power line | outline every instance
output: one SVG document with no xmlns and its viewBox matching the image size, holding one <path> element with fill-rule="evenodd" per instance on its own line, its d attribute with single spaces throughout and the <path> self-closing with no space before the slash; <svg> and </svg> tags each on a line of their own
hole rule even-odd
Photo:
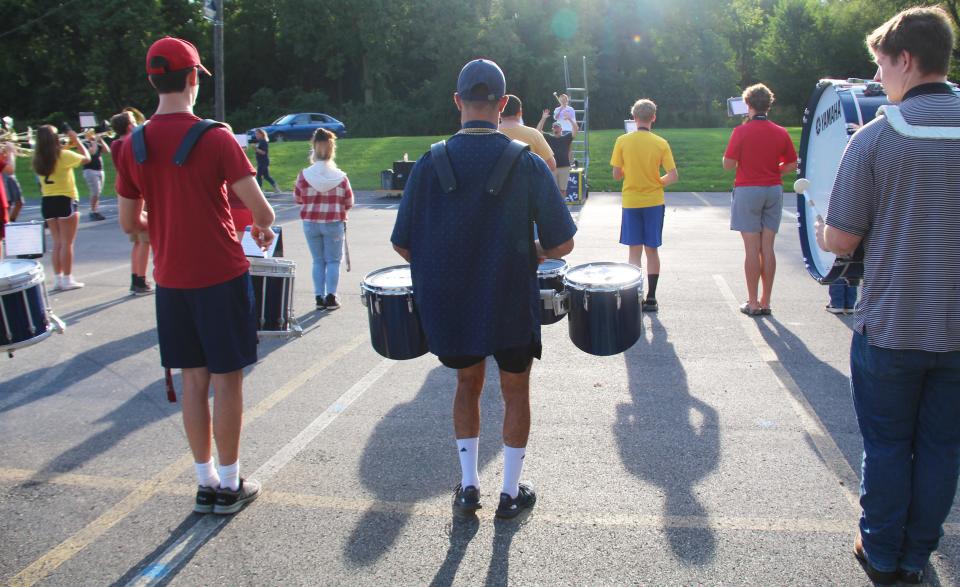
<svg viewBox="0 0 960 587">
<path fill-rule="evenodd" d="M 67 1 L 49 10 L 45 13 L 10 30 L 0 33 L 0 38 L 2 38 L 26 28 L 60 10 L 78 1 L 79 0 L 67 0 Z"/>
</svg>

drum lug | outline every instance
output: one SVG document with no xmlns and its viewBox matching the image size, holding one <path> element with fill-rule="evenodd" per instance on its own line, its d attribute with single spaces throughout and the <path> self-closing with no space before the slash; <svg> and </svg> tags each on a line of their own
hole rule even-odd
<svg viewBox="0 0 960 587">
<path fill-rule="evenodd" d="M 562 315 L 569 312 L 569 300 L 570 296 L 568 291 L 564 291 L 560 292 L 555 292 L 552 301 L 552 308 L 555 314 Z"/>
<path fill-rule="evenodd" d="M 583 303 L 583 307 L 584 311 L 589 311 L 589 291 L 584 291 Z"/>
<path fill-rule="evenodd" d="M 381 308 L 380 299 L 375 297 L 374 302 L 374 313 L 376 314 L 380 314 L 381 312 Z"/>
<path fill-rule="evenodd" d="M 622 303 L 620 290 L 617 290 L 615 293 L 616 302 L 618 312 L 621 308 L 621 303 Z"/>
<path fill-rule="evenodd" d="M 407 299 L 408 312 L 412 314 L 414 311 L 414 303 L 413 296 L 408 294 Z"/>
<path fill-rule="evenodd" d="M 365 289 L 361 286 L 360 291 L 361 289 L 361 298 L 360 296 L 361 303 L 364 307 L 368 307 L 368 301 Z"/>
</svg>

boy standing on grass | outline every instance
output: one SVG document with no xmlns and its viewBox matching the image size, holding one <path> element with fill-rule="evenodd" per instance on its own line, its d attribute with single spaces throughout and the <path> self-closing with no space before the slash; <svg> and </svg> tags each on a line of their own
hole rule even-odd
<svg viewBox="0 0 960 587">
<path fill-rule="evenodd" d="M 678 174 L 670 146 L 666 140 L 650 131 L 656 117 L 656 104 L 648 99 L 640 99 L 632 106 L 632 114 L 638 130 L 617 138 L 610 163 L 613 168 L 613 178 L 618 181 L 623 180 L 622 199 L 622 218 L 620 243 L 629 246 L 629 263 L 641 267 L 642 253 L 646 252 L 648 281 L 648 294 L 642 305 L 642 311 L 654 312 L 658 310 L 656 292 L 660 269 L 660 262 L 658 250 L 662 243 L 662 233 L 665 209 L 664 187 L 678 181 Z M 665 171 L 665 175 L 660 175 L 661 168 Z"/>
</svg>

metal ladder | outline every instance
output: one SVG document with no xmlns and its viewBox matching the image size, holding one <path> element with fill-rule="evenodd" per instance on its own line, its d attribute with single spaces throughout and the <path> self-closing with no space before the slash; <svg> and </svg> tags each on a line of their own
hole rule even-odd
<svg viewBox="0 0 960 587">
<path fill-rule="evenodd" d="M 572 87 L 570 72 L 567 56 L 563 56 L 563 64 L 566 92 L 569 97 L 569 104 L 574 108 L 577 122 L 579 126 L 579 132 L 572 144 L 572 157 L 577 160 L 584 171 L 584 177 L 588 177 L 589 159 L 589 99 L 586 64 L 586 57 L 582 56 L 582 87 Z"/>
</svg>

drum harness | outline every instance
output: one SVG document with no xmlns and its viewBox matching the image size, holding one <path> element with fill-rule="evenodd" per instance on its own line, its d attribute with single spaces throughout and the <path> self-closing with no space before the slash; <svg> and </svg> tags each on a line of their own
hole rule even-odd
<svg viewBox="0 0 960 587">
<path fill-rule="evenodd" d="M 203 119 L 191 126 L 181 141 L 173 157 L 173 163 L 179 167 L 183 166 L 200 137 L 208 130 L 215 128 L 229 128 L 226 124 L 210 119 Z M 136 127 L 132 134 L 132 146 L 135 159 L 142 166 L 147 160 L 147 147 L 145 139 L 145 130 L 147 123 Z M 165 368 L 165 381 L 168 402 L 176 403 L 176 394 L 173 382 L 171 368 Z"/>
</svg>

